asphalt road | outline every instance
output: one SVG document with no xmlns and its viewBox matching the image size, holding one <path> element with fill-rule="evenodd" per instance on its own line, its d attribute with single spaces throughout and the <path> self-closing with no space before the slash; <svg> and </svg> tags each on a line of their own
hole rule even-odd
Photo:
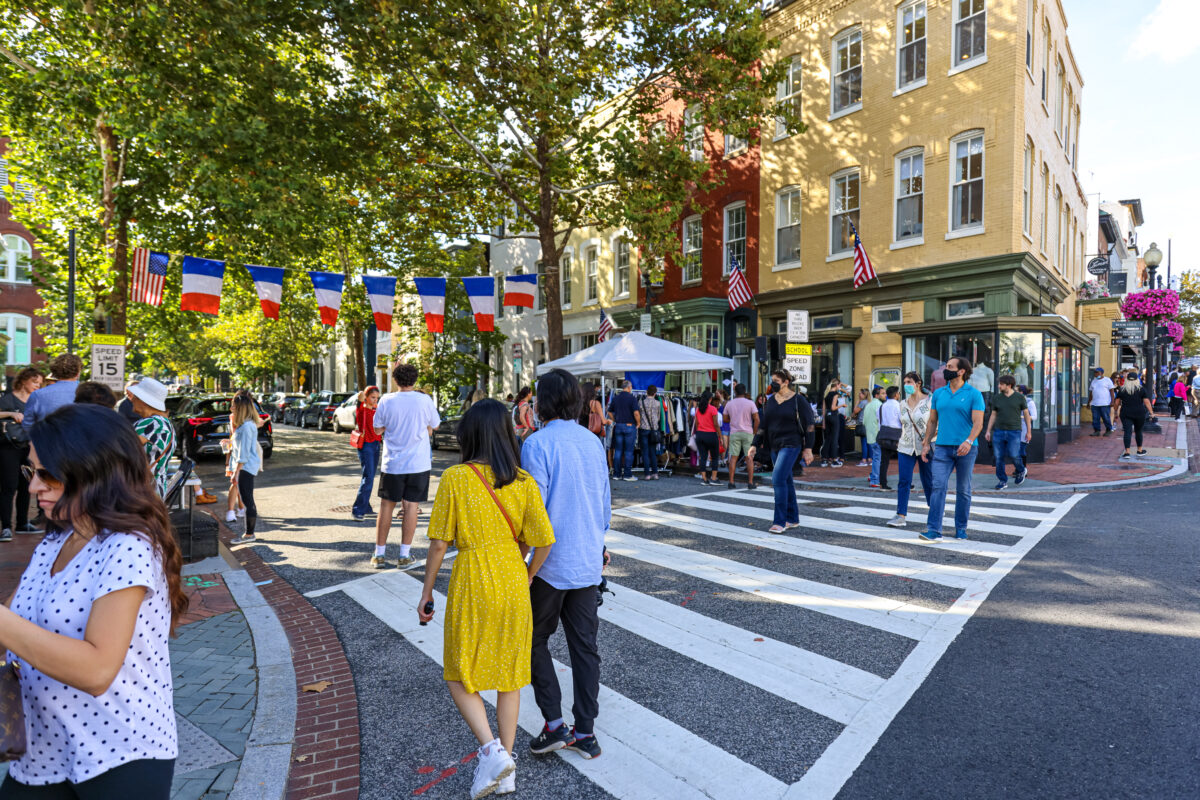
<svg viewBox="0 0 1200 800">
<path fill-rule="evenodd" d="M 597 732 L 606 754 L 597 762 L 526 756 L 527 733 L 517 736 L 519 796 L 540 798 L 815 797 L 1200 797 L 1194 680 L 1200 607 L 1187 509 L 1194 486 L 1096 494 L 1081 501 L 1061 494 L 981 500 L 968 545 L 920 546 L 913 531 L 877 533 L 890 512 L 885 498 L 837 490 L 804 496 L 802 527 L 786 536 L 768 536 L 770 497 L 718 491 L 683 476 L 653 482 L 615 483 L 610 578 L 617 592 L 603 608 L 600 638 L 604 692 Z M 349 507 L 357 488 L 357 457 L 346 436 L 277 426 L 275 454 L 258 480 L 259 554 L 302 593 L 346 586 L 311 598 L 339 632 L 356 679 L 363 737 L 362 798 L 462 797 L 469 786 L 469 766 L 431 785 L 429 780 L 471 753 L 473 742 L 440 681 L 440 627 L 415 628 L 403 598 L 424 574 L 370 570 L 375 524 L 350 520 Z M 211 489 L 220 484 L 221 463 L 203 461 L 199 470 Z M 458 459 L 455 452 L 435 452 L 435 475 Z M 561 637 L 555 637 L 556 659 L 569 663 Z M 423 558 L 424 538 L 419 530 L 413 553 Z M 452 562 L 438 578 L 444 592 Z"/>
</svg>

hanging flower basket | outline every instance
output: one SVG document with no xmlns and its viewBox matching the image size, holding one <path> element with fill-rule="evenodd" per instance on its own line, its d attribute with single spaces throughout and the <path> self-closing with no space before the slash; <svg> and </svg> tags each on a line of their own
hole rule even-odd
<svg viewBox="0 0 1200 800">
<path fill-rule="evenodd" d="M 1180 305 L 1178 292 L 1167 289 L 1156 289 L 1128 294 L 1121 306 L 1121 310 L 1127 319 L 1144 320 L 1161 320 L 1171 318 L 1177 315 Z"/>
<path fill-rule="evenodd" d="M 1101 298 L 1107 298 L 1111 296 L 1106 286 L 1095 280 L 1088 280 L 1081 283 L 1077 288 L 1077 297 L 1082 300 Z"/>
<path fill-rule="evenodd" d="M 1184 338 L 1185 330 L 1183 325 L 1175 321 L 1171 320 L 1166 323 L 1168 334 L 1176 345 L 1181 344 Z"/>
<path fill-rule="evenodd" d="M 1183 348 L 1181 344 L 1178 344 L 1174 346 L 1173 351 L 1177 353 L 1181 353 L 1183 352 Z"/>
</svg>

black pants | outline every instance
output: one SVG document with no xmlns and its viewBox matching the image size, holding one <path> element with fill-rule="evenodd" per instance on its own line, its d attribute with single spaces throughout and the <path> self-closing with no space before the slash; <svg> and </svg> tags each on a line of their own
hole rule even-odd
<svg viewBox="0 0 1200 800">
<path fill-rule="evenodd" d="M 1139 449 L 1143 447 L 1143 428 L 1147 417 L 1133 418 L 1122 416 L 1124 447 L 1128 450 L 1131 443 L 1131 435 L 1136 438 L 1136 442 Z"/>
<path fill-rule="evenodd" d="M 136 798 L 140 800 L 169 800 L 175 760 L 141 759 L 117 766 L 95 777 L 77 784 L 63 782 L 41 786 L 27 786 L 17 781 L 9 774 L 0 787 L 0 800 L 113 800 L 117 798 Z"/>
<path fill-rule="evenodd" d="M 28 514 L 30 502 L 29 483 L 22 474 L 21 467 L 28 459 L 29 447 L 15 447 L 5 444 L 0 446 L 0 527 L 12 530 L 14 497 L 16 501 L 16 521 L 18 529 L 28 524 Z"/>
<path fill-rule="evenodd" d="M 891 460 L 897 451 L 880 446 L 879 450 L 881 455 L 879 470 L 880 485 L 884 486 L 888 486 L 888 479 L 887 475 Z"/>
<path fill-rule="evenodd" d="M 695 435 L 698 452 L 698 467 L 702 472 L 717 471 L 719 452 L 719 437 L 715 432 L 707 432 L 697 431 Z M 712 466 L 707 466 L 710 462 Z"/>
<path fill-rule="evenodd" d="M 257 511 L 253 496 L 255 475 L 248 473 L 244 468 L 238 472 L 238 488 L 240 497 L 245 510 L 245 533 L 253 536 L 257 519 Z"/>
<path fill-rule="evenodd" d="M 1183 398 L 1177 397 L 1172 397 L 1169 401 L 1170 412 L 1172 417 L 1178 420 L 1182 414 L 1184 403 Z"/>
<path fill-rule="evenodd" d="M 833 412 L 825 414 L 824 435 L 821 456 L 823 460 L 830 461 L 841 459 L 841 437 L 844 425 L 844 419 L 840 413 Z"/>
<path fill-rule="evenodd" d="M 591 734 L 598 711 L 598 701 L 600 658 L 597 647 L 598 615 L 596 587 L 560 591 L 536 576 L 530 588 L 533 620 L 531 675 L 536 702 L 546 721 L 561 718 L 562 697 L 557 674 L 548 646 L 548 640 L 556 631 L 561 620 L 569 652 L 572 675 L 574 700 L 572 709 L 574 725 L 578 733 Z"/>
</svg>

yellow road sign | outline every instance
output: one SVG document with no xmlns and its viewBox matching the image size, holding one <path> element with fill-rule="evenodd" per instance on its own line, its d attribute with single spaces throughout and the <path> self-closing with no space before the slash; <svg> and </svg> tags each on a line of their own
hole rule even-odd
<svg viewBox="0 0 1200 800">
<path fill-rule="evenodd" d="M 785 343 L 785 355 L 801 355 L 812 356 L 812 345 L 806 344 L 790 343 Z"/>
<path fill-rule="evenodd" d="M 93 344 L 118 346 L 122 346 L 126 344 L 125 336 L 117 335 L 93 334 L 92 339 Z"/>
</svg>

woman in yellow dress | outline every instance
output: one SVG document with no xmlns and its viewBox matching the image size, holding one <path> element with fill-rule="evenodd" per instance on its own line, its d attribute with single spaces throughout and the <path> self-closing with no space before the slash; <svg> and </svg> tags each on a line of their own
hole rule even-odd
<svg viewBox="0 0 1200 800">
<path fill-rule="evenodd" d="M 532 621 L 529 587 L 555 539 L 538 486 L 529 474 L 519 468 L 518 446 L 507 409 L 497 400 L 485 399 L 471 406 L 460 422 L 457 434 L 463 463 L 447 469 L 441 476 L 428 529 L 429 548 L 418 615 L 422 623 L 431 620 L 434 583 L 450 541 L 458 548 L 448 589 L 444 643 L 444 673 L 452 698 L 480 745 L 471 796 L 477 799 L 498 790 L 501 794 L 515 791 L 515 763 L 511 756 L 516 732 L 521 688 L 530 684 Z M 497 689 L 498 740 L 493 734 L 480 690 Z M 536 548 L 528 566 L 524 560 L 529 548 Z"/>
</svg>

